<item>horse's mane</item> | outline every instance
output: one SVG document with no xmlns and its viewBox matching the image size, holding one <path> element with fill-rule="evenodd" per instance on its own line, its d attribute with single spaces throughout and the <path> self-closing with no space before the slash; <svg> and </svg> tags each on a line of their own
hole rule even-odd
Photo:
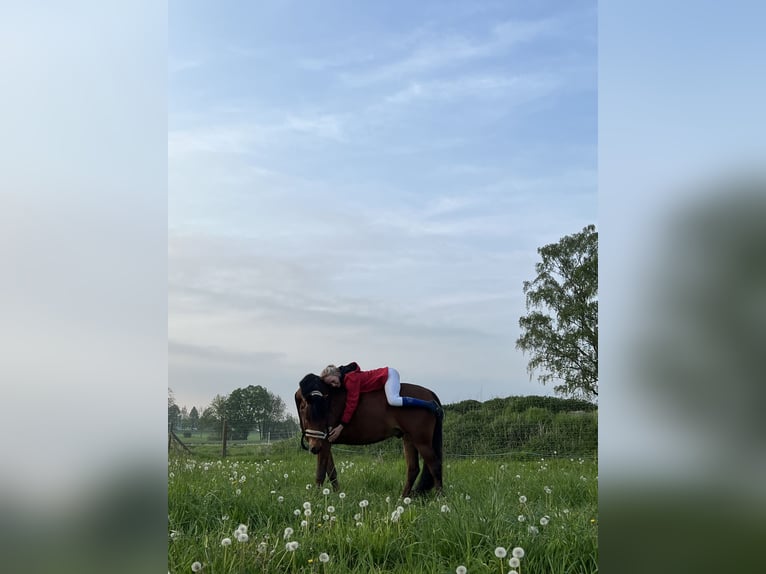
<svg viewBox="0 0 766 574">
<path fill-rule="evenodd" d="M 317 374 L 309 373 L 300 381 L 299 387 L 304 398 L 309 405 L 311 410 L 311 420 L 318 421 L 326 419 L 328 413 L 329 401 L 327 400 L 331 387 L 326 383 Z"/>
</svg>

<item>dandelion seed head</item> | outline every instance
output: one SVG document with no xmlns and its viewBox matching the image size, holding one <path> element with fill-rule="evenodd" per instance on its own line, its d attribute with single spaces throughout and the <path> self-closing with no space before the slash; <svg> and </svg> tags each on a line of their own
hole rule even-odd
<svg viewBox="0 0 766 574">
<path fill-rule="evenodd" d="M 293 512 L 295 516 L 300 516 L 301 512 L 300 509 L 295 509 Z"/>
<path fill-rule="evenodd" d="M 519 497 L 519 502 L 523 504 L 527 502 L 527 497 L 523 495 Z"/>
<path fill-rule="evenodd" d="M 548 486 L 545 486 L 544 488 L 544 492 L 547 494 L 551 494 L 552 493 L 552 489 Z"/>
<path fill-rule="evenodd" d="M 306 486 L 306 490 L 310 490 L 312 486 L 311 484 L 307 484 Z"/>
<path fill-rule="evenodd" d="M 227 546 L 231 545 L 232 541 L 230 538 L 226 537 L 221 540 L 221 545 L 223 546 Z"/>
<path fill-rule="evenodd" d="M 311 503 L 307 501 L 303 503 L 303 508 L 306 509 L 310 509 L 311 507 Z"/>
<path fill-rule="evenodd" d="M 520 547 L 514 547 L 512 551 L 512 555 L 517 558 L 520 559 L 524 557 L 525 553 L 524 549 Z"/>
<path fill-rule="evenodd" d="M 513 557 L 509 559 L 509 566 L 512 568 L 517 568 L 520 566 L 520 562 L 519 558 L 515 557 Z"/>
<path fill-rule="evenodd" d="M 396 511 L 400 514 L 404 513 L 405 508 L 401 506 L 397 506 Z"/>
<path fill-rule="evenodd" d="M 539 533 L 539 529 L 535 526 L 534 525 L 530 525 L 528 528 L 529 533 L 533 534 L 537 534 Z"/>
<path fill-rule="evenodd" d="M 289 527 L 286 527 L 284 530 L 283 539 L 287 539 L 292 536 L 293 532 L 294 534 L 293 528 Z"/>
<path fill-rule="evenodd" d="M 339 493 L 339 499 L 344 499 L 346 496 L 347 495 L 343 492 Z"/>
<path fill-rule="evenodd" d="M 544 516 L 540 518 L 540 525 L 545 526 L 549 523 L 549 518 L 548 516 Z"/>
<path fill-rule="evenodd" d="M 359 504 L 360 507 L 363 508 L 367 507 L 369 503 L 367 499 L 360 501 Z"/>
<path fill-rule="evenodd" d="M 202 565 L 200 562 L 196 561 L 194 562 L 193 562 L 191 566 L 191 570 L 194 572 L 198 572 L 202 570 Z"/>
<path fill-rule="evenodd" d="M 500 559 L 504 558 L 507 554 L 507 552 L 505 548 L 500 546 L 496 548 L 494 552 L 496 557 L 500 558 Z"/>
<path fill-rule="evenodd" d="M 520 522 L 524 522 L 526 519 L 527 518 L 523 515 L 519 515 L 518 517 L 518 521 Z"/>
<path fill-rule="evenodd" d="M 309 508 L 308 508 L 304 510 L 304 514 L 307 518 L 308 517 L 312 515 L 312 510 Z"/>
<path fill-rule="evenodd" d="M 410 497 L 405 497 L 403 501 L 405 505 L 407 505 L 411 504 L 412 501 Z"/>
<path fill-rule="evenodd" d="M 302 528 L 303 527 L 304 528 L 308 526 L 308 522 L 306 520 L 302 520 L 300 524 Z"/>
<path fill-rule="evenodd" d="M 331 505 L 327 507 L 327 512 L 331 514 L 335 512 L 335 507 Z"/>
<path fill-rule="evenodd" d="M 448 505 L 445 504 L 441 506 L 441 511 L 442 513 L 446 513 L 450 512 L 450 507 L 449 509 Z"/>
<path fill-rule="evenodd" d="M 320 562 L 325 563 L 329 562 L 330 558 L 328 554 L 323 552 L 324 553 L 320 553 L 319 558 L 318 556 Z"/>
<path fill-rule="evenodd" d="M 461 565 L 456 568 L 456 574 L 467 574 L 467 569 L 465 566 Z"/>
<path fill-rule="evenodd" d="M 286 479 L 290 476 L 289 475 L 288 473 L 284 473 L 283 478 Z"/>
<path fill-rule="evenodd" d="M 280 503 L 284 502 L 284 498 L 283 496 L 279 496 L 277 499 L 279 503 Z"/>
<path fill-rule="evenodd" d="M 236 489 L 235 493 L 237 496 L 241 495 L 241 489 L 237 488 L 239 489 Z"/>
<path fill-rule="evenodd" d="M 324 488 L 322 492 L 322 494 L 326 496 L 330 494 L 330 492 L 329 488 Z"/>
<path fill-rule="evenodd" d="M 237 537 L 238 542 L 242 543 L 246 542 L 250 539 L 249 538 L 248 534 L 244 532 L 240 532 L 240 533 Z"/>
</svg>

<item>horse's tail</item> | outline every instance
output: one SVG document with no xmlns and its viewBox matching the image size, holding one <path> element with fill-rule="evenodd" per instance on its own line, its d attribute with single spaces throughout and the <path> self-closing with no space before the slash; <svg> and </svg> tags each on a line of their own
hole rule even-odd
<svg viewBox="0 0 766 574">
<path fill-rule="evenodd" d="M 437 416 L 432 437 L 432 447 L 434 451 L 436 462 L 436 466 L 439 477 L 439 483 L 441 484 L 442 465 L 443 457 L 443 416 Z M 435 479 L 428 465 L 425 464 L 415 489 L 416 493 L 423 493 L 431 489 L 435 486 Z M 441 407 L 441 402 L 434 392 L 432 394 L 434 399 Z"/>
<path fill-rule="evenodd" d="M 443 413 L 442 416 L 437 416 L 437 418 L 432 440 L 432 445 L 437 458 L 440 464 L 443 459 Z M 434 399 L 441 407 L 441 403 L 436 395 L 434 393 Z"/>
</svg>

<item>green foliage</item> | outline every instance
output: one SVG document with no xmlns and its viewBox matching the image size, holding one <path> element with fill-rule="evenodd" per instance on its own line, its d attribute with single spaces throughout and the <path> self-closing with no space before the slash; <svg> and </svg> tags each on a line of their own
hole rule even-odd
<svg viewBox="0 0 766 574">
<path fill-rule="evenodd" d="M 232 439 L 246 439 L 251 429 L 257 427 L 262 439 L 268 436 L 275 424 L 285 418 L 285 402 L 279 397 L 261 386 L 250 385 L 244 388 L 239 388 L 233 391 L 226 400 L 224 409 L 228 425 L 232 432 Z"/>
<path fill-rule="evenodd" d="M 542 260 L 536 264 L 536 278 L 523 284 L 528 314 L 518 320 L 523 333 L 516 341 L 517 348 L 530 353 L 528 368 L 530 375 L 538 370 L 538 380 L 544 384 L 552 380 L 561 381 L 553 389 L 561 395 L 580 396 L 589 399 L 598 395 L 598 236 L 594 225 L 588 225 L 582 232 L 563 237 L 558 243 L 547 245 L 537 250 Z"/>
<path fill-rule="evenodd" d="M 446 453 L 461 456 L 510 455 L 518 459 L 534 456 L 591 456 L 596 454 L 598 441 L 597 410 L 594 404 L 582 400 L 540 396 L 522 396 L 492 399 L 483 403 L 467 401 L 445 406 L 444 433 L 444 448 Z"/>
<path fill-rule="evenodd" d="M 199 427 L 199 422 L 200 416 L 196 406 L 193 406 L 189 414 L 190 429 L 194 430 Z"/>
<path fill-rule="evenodd" d="M 178 428 L 181 418 L 181 412 L 179 408 L 176 404 L 173 404 L 168 407 L 168 423 L 170 429 L 174 429 Z"/>
</svg>

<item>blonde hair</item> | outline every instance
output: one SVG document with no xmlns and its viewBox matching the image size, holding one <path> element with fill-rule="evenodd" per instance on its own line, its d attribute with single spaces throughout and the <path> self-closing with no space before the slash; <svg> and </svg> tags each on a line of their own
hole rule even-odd
<svg viewBox="0 0 766 574">
<path fill-rule="evenodd" d="M 334 375 L 340 377 L 340 369 L 334 365 L 329 365 L 323 369 L 320 375 L 323 380 L 325 377 Z"/>
</svg>

